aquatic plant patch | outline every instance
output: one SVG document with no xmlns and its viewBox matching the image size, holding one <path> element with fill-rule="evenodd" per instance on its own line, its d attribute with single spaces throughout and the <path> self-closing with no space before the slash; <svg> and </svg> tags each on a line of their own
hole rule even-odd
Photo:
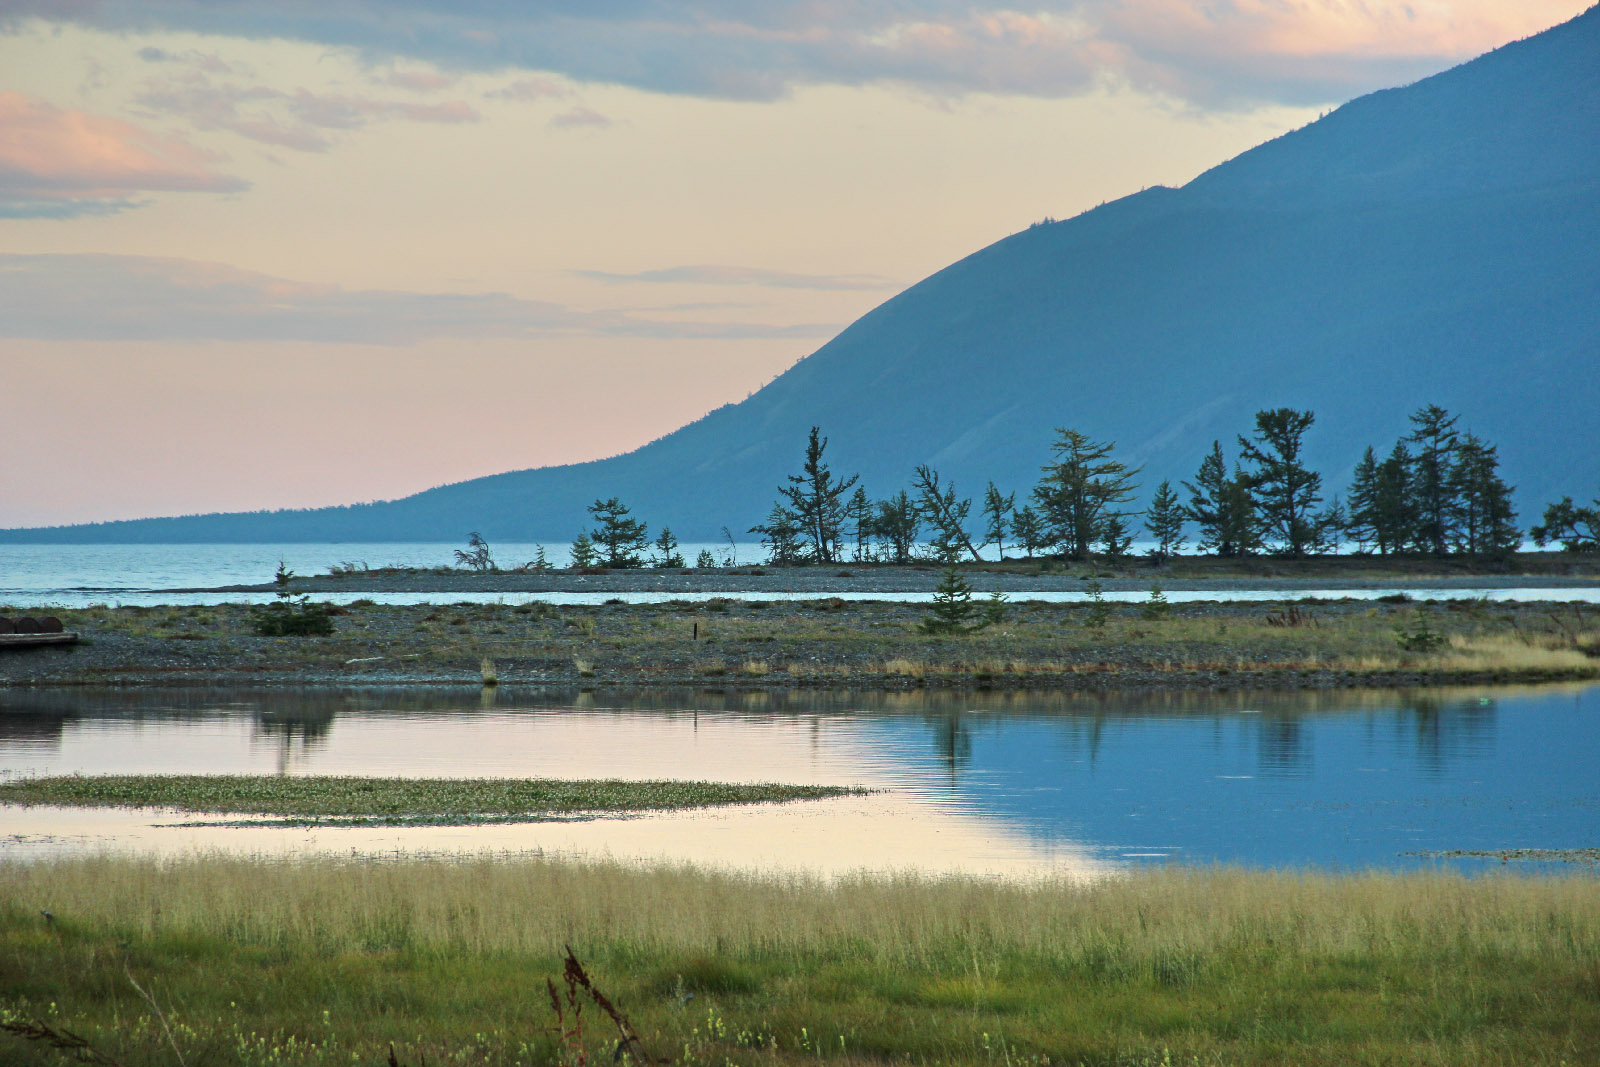
<svg viewBox="0 0 1600 1067">
<path fill-rule="evenodd" d="M 452 825 L 540 821 L 657 810 L 818 799 L 867 791 L 849 787 L 668 781 L 522 779 L 426 779 L 330 776 L 148 775 L 39 777 L 0 784 L 0 803 L 86 807 L 138 807 L 171 808 L 195 813 L 267 816 L 266 825 Z M 255 818 L 246 825 L 263 825 Z"/>
</svg>

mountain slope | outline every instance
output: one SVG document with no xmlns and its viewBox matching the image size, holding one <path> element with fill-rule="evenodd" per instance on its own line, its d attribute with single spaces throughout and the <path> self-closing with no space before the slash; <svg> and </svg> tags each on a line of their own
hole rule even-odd
<svg viewBox="0 0 1600 1067">
<path fill-rule="evenodd" d="M 821 425 L 835 471 L 860 471 L 870 494 L 885 495 L 904 485 L 916 463 L 930 462 L 974 496 L 988 479 L 1026 494 L 1057 425 L 1116 440 L 1123 457 L 1146 465 L 1145 486 L 1190 477 L 1214 438 L 1228 448 L 1259 408 L 1291 405 L 1318 413 L 1307 448 L 1330 490 L 1341 490 L 1366 444 L 1385 448 L 1407 429 L 1406 414 L 1426 403 L 1442 403 L 1499 448 L 1526 520 L 1555 495 L 1600 489 L 1595 420 L 1600 393 L 1600 7 L 1567 23 L 1411 86 L 1372 94 L 1205 173 L 1181 189 L 1154 188 L 1060 223 L 1036 226 L 973 254 L 883 304 L 761 391 L 628 455 L 588 464 L 515 472 L 434 489 L 396 502 L 316 511 L 197 517 L 0 534 L 6 540 L 457 540 L 473 528 L 493 539 L 571 538 L 595 497 L 619 495 L 655 528 L 667 523 L 683 538 L 712 537 L 723 523 L 740 532 L 764 515 L 785 475 L 798 469 L 808 427 Z"/>
</svg>

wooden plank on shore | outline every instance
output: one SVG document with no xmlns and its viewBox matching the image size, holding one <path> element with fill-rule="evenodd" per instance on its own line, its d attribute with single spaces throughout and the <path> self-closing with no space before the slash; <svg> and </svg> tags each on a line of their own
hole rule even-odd
<svg viewBox="0 0 1600 1067">
<path fill-rule="evenodd" d="M 0 649 L 18 647 L 31 647 L 45 645 L 57 645 L 78 643 L 80 637 L 79 633 L 69 631 L 60 633 L 0 634 Z"/>
</svg>

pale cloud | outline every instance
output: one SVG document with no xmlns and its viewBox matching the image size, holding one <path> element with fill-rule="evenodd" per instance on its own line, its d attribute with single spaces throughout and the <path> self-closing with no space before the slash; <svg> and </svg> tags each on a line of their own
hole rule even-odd
<svg viewBox="0 0 1600 1067">
<path fill-rule="evenodd" d="M 402 56 L 452 70 L 530 70 L 669 93 L 736 99 L 775 99 L 807 85 L 901 84 L 938 98 L 979 92 L 1052 97 L 1077 95 L 1107 82 L 1128 84 L 1204 104 L 1254 102 L 1326 102 L 1414 78 L 1581 13 L 1590 0 L 1036 0 L 1023 9 L 995 0 L 768 0 L 696 0 L 666 5 L 635 0 L 579 5 L 565 0 L 390 0 L 325 0 L 317 5 L 265 4 L 241 0 L 0 0 L 0 23 L 30 16 L 129 31 L 184 30 L 257 39 L 284 38 L 352 49 L 380 63 Z"/>
<path fill-rule="evenodd" d="M 542 99 L 564 99 L 574 95 L 573 89 L 554 78 L 546 77 L 521 78 L 501 88 L 490 91 L 486 95 L 491 98 L 521 101 L 532 101 Z"/>
<path fill-rule="evenodd" d="M 578 128 L 583 127 L 604 128 L 612 125 L 612 119 L 590 108 L 579 105 L 551 118 L 548 124 L 556 128 Z"/>
<path fill-rule="evenodd" d="M 246 182 L 215 170 L 217 158 L 176 137 L 155 133 L 123 120 L 61 108 L 16 92 L 0 92 L 0 216 L 57 218 L 112 213 L 135 205 L 137 193 L 164 191 L 203 192 L 238 192 L 248 187 Z"/>
<path fill-rule="evenodd" d="M 747 285 L 791 289 L 830 291 L 861 290 L 884 290 L 898 287 L 900 283 L 878 275 L 814 274 L 745 267 L 708 265 L 686 265 L 628 273 L 593 270 L 574 271 L 577 276 L 610 283 L 650 283 L 720 285 Z"/>
<path fill-rule="evenodd" d="M 453 86 L 460 80 L 459 75 L 449 74 L 435 70 L 393 70 L 382 77 L 383 83 L 395 87 L 421 93 L 436 92 Z"/>
<path fill-rule="evenodd" d="M 480 116 L 467 102 L 459 100 L 431 103 L 388 100 L 356 95 L 314 92 L 306 89 L 283 90 L 266 85 L 216 81 L 202 71 L 195 70 L 150 83 L 136 98 L 137 105 L 157 113 L 180 116 L 201 130 L 224 130 L 260 143 L 302 151 L 321 152 L 332 146 L 335 133 L 355 131 L 382 120 L 453 124 L 476 122 Z"/>
<path fill-rule="evenodd" d="M 408 345 L 435 338 L 637 337 L 642 338 L 819 338 L 838 332 L 832 323 L 783 324 L 652 319 L 617 310 L 589 311 L 497 293 L 449 293 L 351 289 L 297 282 L 214 263 L 169 258 L 81 254 L 0 256 L 0 338 L 101 341 L 281 341 Z"/>
</svg>

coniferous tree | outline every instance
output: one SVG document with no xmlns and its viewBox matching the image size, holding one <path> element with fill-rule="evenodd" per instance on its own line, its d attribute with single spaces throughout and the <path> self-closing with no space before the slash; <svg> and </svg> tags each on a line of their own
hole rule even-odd
<svg viewBox="0 0 1600 1067">
<path fill-rule="evenodd" d="M 1403 441 L 1398 443 L 1378 468 L 1375 488 L 1374 521 L 1375 534 L 1382 554 L 1403 552 L 1417 543 L 1418 531 L 1416 504 L 1413 493 L 1413 460 Z"/>
<path fill-rule="evenodd" d="M 1530 530 L 1530 535 L 1538 546 L 1543 547 L 1550 542 L 1559 542 L 1563 550 L 1569 552 L 1593 552 L 1600 548 L 1600 498 L 1593 499 L 1592 506 L 1577 506 L 1569 495 L 1545 507 L 1541 523 Z"/>
<path fill-rule="evenodd" d="M 630 509 L 621 503 L 619 498 L 613 497 L 603 501 L 598 499 L 586 509 L 594 516 L 598 525 L 589 535 L 600 557 L 600 566 L 623 569 L 641 567 L 648 538 L 647 525 L 641 521 L 629 518 Z"/>
<path fill-rule="evenodd" d="M 1313 522 L 1314 530 L 1314 538 L 1311 547 L 1314 552 L 1321 554 L 1338 554 L 1349 529 L 1350 521 L 1345 508 L 1339 497 L 1335 496 L 1330 506 L 1318 514 Z"/>
<path fill-rule="evenodd" d="M 864 488 L 858 485 L 850 499 L 845 505 L 844 514 L 847 525 L 846 531 L 854 542 L 854 562 L 864 562 L 870 557 L 870 542 L 873 535 L 875 512 L 872 504 L 865 492 Z"/>
<path fill-rule="evenodd" d="M 1156 541 L 1158 546 L 1151 553 L 1157 562 L 1164 563 L 1174 554 L 1180 551 L 1186 539 L 1183 533 L 1186 517 L 1178 496 L 1168 481 L 1163 481 L 1158 488 L 1145 515 L 1145 527 Z"/>
<path fill-rule="evenodd" d="M 1378 465 L 1373 448 L 1369 445 L 1355 468 L 1349 494 L 1347 533 L 1358 544 L 1360 553 L 1368 553 L 1376 546 L 1382 554 L 1386 550 L 1378 535 Z"/>
<path fill-rule="evenodd" d="M 1279 551 L 1298 558 L 1317 540 L 1318 532 L 1314 509 L 1321 500 L 1320 491 L 1321 475 L 1305 467 L 1301 459 L 1304 435 L 1315 420 L 1312 412 L 1281 408 L 1260 411 L 1256 414 L 1253 438 L 1239 436 L 1242 457 L 1256 466 L 1248 475 L 1252 500 L 1268 533 L 1276 537 Z"/>
<path fill-rule="evenodd" d="M 986 547 L 990 544 L 995 544 L 1000 559 L 1005 559 L 1004 546 L 1005 540 L 1010 528 L 1008 516 L 1014 510 L 1015 492 L 1003 495 L 991 480 L 987 485 L 984 501 L 983 512 L 985 519 L 985 539 L 982 547 Z"/>
<path fill-rule="evenodd" d="M 570 568 L 575 569 L 585 569 L 597 566 L 598 558 L 592 539 L 587 532 L 581 532 L 572 543 L 570 551 Z"/>
<path fill-rule="evenodd" d="M 1138 486 L 1132 479 L 1139 471 L 1111 458 L 1115 442 L 1095 442 L 1080 431 L 1058 428 L 1056 441 L 1052 446 L 1055 461 L 1042 467 L 1044 476 L 1033 492 L 1053 543 L 1060 544 L 1070 559 L 1086 559 L 1093 543 L 1102 539 L 1107 518 L 1124 515 L 1114 505 L 1128 501 Z"/>
<path fill-rule="evenodd" d="M 1014 510 L 1011 515 L 1010 524 L 1013 535 L 1018 543 L 1024 550 L 1026 558 L 1033 559 L 1036 551 L 1047 546 L 1047 534 L 1040 516 L 1029 506 L 1025 506 L 1020 510 Z"/>
<path fill-rule="evenodd" d="M 979 606 L 972 603 L 972 587 L 954 566 L 946 569 L 934 594 L 929 616 L 922 621 L 919 627 L 924 634 L 962 634 L 984 628 L 986 621 L 974 621 L 980 614 Z"/>
<path fill-rule="evenodd" d="M 1451 478 L 1456 504 L 1460 547 L 1471 555 L 1502 556 L 1515 551 L 1520 541 L 1520 533 L 1515 523 L 1515 513 L 1511 498 L 1512 490 L 1498 475 L 1497 448 L 1469 432 L 1460 440 Z"/>
<path fill-rule="evenodd" d="M 822 459 L 829 439 L 820 437 L 819 428 L 814 426 L 810 432 L 802 474 L 789 476 L 789 485 L 780 488 L 801 528 L 803 540 L 810 542 L 809 556 L 818 563 L 832 563 L 838 560 L 844 517 L 844 496 L 858 480 L 858 474 L 837 481 Z"/>
<path fill-rule="evenodd" d="M 761 535 L 761 543 L 768 549 L 768 562 L 778 565 L 790 565 L 800 562 L 802 557 L 801 526 L 796 516 L 780 504 L 774 504 L 765 522 L 752 527 L 749 532 Z"/>
<path fill-rule="evenodd" d="M 890 561 L 899 564 L 910 563 L 921 528 L 921 519 L 916 506 L 904 489 L 878 504 L 874 521 L 874 531 L 884 542 Z"/>
<path fill-rule="evenodd" d="M 936 533 L 929 543 L 930 550 L 938 561 L 947 564 L 953 564 L 963 548 L 971 554 L 974 561 L 981 562 L 981 556 L 964 528 L 972 504 L 970 498 L 957 499 L 954 484 L 941 488 L 939 473 L 926 465 L 916 467 L 913 485 L 918 494 L 917 507 L 921 516 Z"/>
<path fill-rule="evenodd" d="M 1105 555 L 1114 560 L 1119 560 L 1126 555 L 1132 543 L 1132 537 L 1122 513 L 1111 513 L 1106 516 L 1099 526 L 1099 542 Z"/>
<path fill-rule="evenodd" d="M 679 543 L 668 527 L 664 527 L 654 543 L 656 554 L 652 560 L 652 566 L 658 569 L 681 568 L 685 566 L 684 556 L 677 551 Z"/>
<path fill-rule="evenodd" d="M 1417 446 L 1412 465 L 1411 491 L 1418 541 L 1423 549 L 1440 557 L 1447 553 L 1456 531 L 1456 503 L 1452 475 L 1460 445 L 1459 434 L 1454 428 L 1458 418 L 1437 405 L 1427 405 L 1410 416 L 1414 429 L 1404 440 Z"/>
<path fill-rule="evenodd" d="M 1229 475 L 1220 442 L 1214 441 L 1212 450 L 1202 462 L 1194 483 L 1182 483 L 1190 494 L 1190 500 L 1184 509 L 1185 516 L 1199 525 L 1201 534 L 1198 546 L 1202 551 L 1215 551 L 1219 556 L 1232 557 L 1250 554 L 1260 547 L 1259 526 L 1245 476 L 1236 463 L 1233 474 Z"/>
</svg>

